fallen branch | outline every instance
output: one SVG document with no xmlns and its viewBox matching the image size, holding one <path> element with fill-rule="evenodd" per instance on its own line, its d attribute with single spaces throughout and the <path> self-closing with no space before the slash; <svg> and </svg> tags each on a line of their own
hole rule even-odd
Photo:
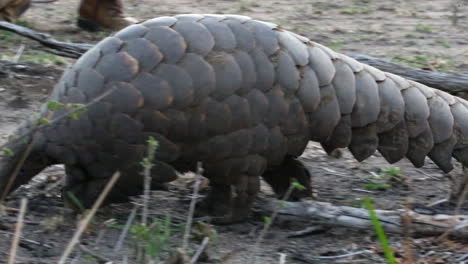
<svg viewBox="0 0 468 264">
<path fill-rule="evenodd" d="M 329 203 L 312 201 L 296 202 L 289 202 L 274 200 L 262 200 L 259 204 L 259 209 L 267 213 L 277 210 L 279 217 L 288 220 L 302 222 L 307 222 L 314 225 L 319 224 L 326 226 L 333 226 L 367 230 L 374 230 L 367 209 L 344 206 L 337 206 Z M 386 210 L 375 210 L 377 216 L 386 232 L 401 234 L 405 233 L 403 220 L 403 216 L 411 218 L 411 235 L 416 236 L 429 236 L 440 235 L 456 226 L 462 225 L 468 221 L 468 215 L 445 215 L 443 214 L 429 215 L 420 214 L 410 210 L 406 211 L 403 209 L 394 211 Z M 453 236 L 461 238 L 468 238 L 468 229 L 464 228 L 452 233 Z"/>
<path fill-rule="evenodd" d="M 427 71 L 412 67 L 402 65 L 362 54 L 346 54 L 349 56 L 363 63 L 370 65 L 383 71 L 389 72 L 421 83 L 434 88 L 439 89 L 458 96 L 464 96 L 460 93 L 468 93 L 468 74 L 449 74 L 438 72 Z M 37 32 L 31 29 L 6 22 L 0 22 L 0 29 L 4 29 L 37 41 L 49 49 L 45 51 L 61 56 L 71 58 L 78 58 L 94 45 L 85 43 L 72 43 L 59 41 L 46 34 Z"/>
<path fill-rule="evenodd" d="M 411 80 L 416 81 L 431 87 L 442 90 L 455 95 L 463 92 L 468 93 L 468 74 L 448 74 L 446 73 L 429 71 L 420 69 L 391 62 L 366 55 L 360 54 L 346 54 L 349 56 L 359 61 L 384 71 L 399 75 Z"/>
<path fill-rule="evenodd" d="M 48 48 L 47 51 L 54 54 L 66 57 L 73 58 L 78 58 L 89 49 L 94 45 L 83 43 L 71 43 L 59 41 L 44 33 L 40 33 L 28 28 L 14 24 L 2 21 L 0 21 L 0 28 L 20 35 L 37 41 L 41 44 Z"/>
</svg>

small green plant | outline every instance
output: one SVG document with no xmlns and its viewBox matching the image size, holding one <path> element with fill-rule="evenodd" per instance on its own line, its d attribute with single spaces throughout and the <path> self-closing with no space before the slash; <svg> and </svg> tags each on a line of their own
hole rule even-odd
<svg viewBox="0 0 468 264">
<path fill-rule="evenodd" d="M 298 182 L 297 180 L 293 178 L 293 180 L 291 184 L 293 189 L 304 190 L 306 189 L 306 187 Z M 285 200 L 288 198 L 283 199 Z"/>
<path fill-rule="evenodd" d="M 65 106 L 63 103 L 57 101 L 51 100 L 47 102 L 47 108 L 52 111 L 55 111 L 60 110 L 66 107 Z"/>
<path fill-rule="evenodd" d="M 435 42 L 435 44 L 439 45 L 446 48 L 450 48 L 451 46 L 447 40 L 445 39 L 436 39 Z"/>
<path fill-rule="evenodd" d="M 68 118 L 69 117 L 76 120 L 79 119 L 80 116 L 88 111 L 88 109 L 86 108 L 82 108 L 85 106 L 84 104 L 76 103 L 65 104 L 65 108 L 71 112 L 68 114 Z"/>
<path fill-rule="evenodd" d="M 9 148 L 8 147 L 4 147 L 1 151 L 4 155 L 11 157 L 15 156 L 14 155 L 14 152 Z"/>
<path fill-rule="evenodd" d="M 340 14 L 350 15 L 361 14 L 368 14 L 374 11 L 371 8 L 367 7 L 355 7 L 353 8 L 340 10 Z"/>
<path fill-rule="evenodd" d="M 343 42 L 339 41 L 330 41 L 332 42 L 328 43 L 328 45 L 331 49 L 335 51 L 339 51 L 342 47 L 343 46 Z"/>
<path fill-rule="evenodd" d="M 170 241 L 171 235 L 174 230 L 171 226 L 171 218 L 168 214 L 164 220 L 158 220 L 147 226 L 141 225 L 134 225 L 130 227 L 130 233 L 135 241 L 137 250 L 141 252 L 145 256 L 147 260 L 154 260 L 159 261 L 162 253 L 170 247 Z M 147 263 L 146 261 L 143 263 Z"/>
<path fill-rule="evenodd" d="M 366 197 L 363 201 L 365 207 L 369 212 L 370 217 L 378 238 L 382 247 L 387 263 L 391 264 L 395 264 L 397 263 L 389 244 L 388 239 L 385 233 L 381 223 L 379 219 L 378 219 L 371 199 Z"/>
<path fill-rule="evenodd" d="M 50 54 L 43 52 L 34 52 L 30 54 L 25 54 L 21 57 L 20 62 L 33 62 L 38 64 L 47 65 L 52 65 L 61 66 L 65 65 L 65 60 L 58 56 L 51 54 Z"/>
<path fill-rule="evenodd" d="M 371 182 L 367 184 L 363 187 L 363 188 L 367 190 L 382 190 L 387 189 L 392 187 L 392 185 L 385 183 Z"/>
<path fill-rule="evenodd" d="M 401 169 L 398 167 L 390 167 L 382 169 L 382 173 L 384 173 L 386 175 L 394 177 L 402 175 L 401 174 Z"/>
<path fill-rule="evenodd" d="M 51 124 L 52 121 L 50 119 L 46 118 L 39 118 L 36 123 L 38 125 L 47 125 Z"/>
<path fill-rule="evenodd" d="M 432 27 L 427 25 L 418 24 L 415 26 L 415 30 L 416 32 L 425 33 L 432 33 L 433 29 Z"/>
<path fill-rule="evenodd" d="M 66 194 L 69 200 L 75 207 L 79 209 L 82 213 L 86 211 L 86 209 L 80 200 L 71 192 L 66 192 Z"/>
<path fill-rule="evenodd" d="M 147 155 L 143 160 L 141 163 L 142 166 L 147 169 L 151 169 L 154 166 L 153 161 L 156 150 L 158 146 L 158 142 L 152 137 L 150 136 L 147 140 L 148 149 L 147 151 Z"/>
<path fill-rule="evenodd" d="M 421 68 L 432 68 L 439 71 L 443 72 L 447 72 L 451 70 L 455 67 L 455 63 L 453 59 L 449 58 L 443 58 L 437 57 L 430 60 L 425 56 L 421 55 L 417 55 L 413 57 L 407 57 L 398 55 L 394 57 L 393 56 L 392 61 L 397 62 L 404 63 L 412 67 Z"/>
<path fill-rule="evenodd" d="M 256 2 L 250 1 L 241 0 L 240 2 L 239 0 L 239 11 L 251 11 L 251 7 L 258 6 L 258 5 L 254 3 Z"/>
</svg>

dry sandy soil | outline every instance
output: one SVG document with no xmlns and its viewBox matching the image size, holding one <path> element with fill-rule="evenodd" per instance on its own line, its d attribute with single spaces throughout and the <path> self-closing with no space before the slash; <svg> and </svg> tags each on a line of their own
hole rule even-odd
<svg viewBox="0 0 468 264">
<path fill-rule="evenodd" d="M 434 1 L 336 0 L 321 1 L 313 0 L 265 0 L 259 1 L 215 0 L 125 0 L 127 13 L 140 19 L 184 13 L 237 13 L 276 23 L 304 35 L 337 51 L 360 53 L 439 71 L 468 72 L 468 2 L 441 0 Z M 390 166 L 378 153 L 360 164 L 345 150 L 340 158 L 327 156 L 317 144 L 312 143 L 301 158 L 312 173 L 315 199 L 341 205 L 359 206 L 361 199 L 367 196 L 373 199 L 378 209 L 401 209 L 409 199 L 426 204 L 447 197 L 450 180 L 429 159 L 423 168 L 417 169 L 405 160 Z M 8 215 L 0 219 L 0 263 L 6 263 L 16 215 L 20 197 L 30 197 L 23 236 L 18 253 L 18 263 L 55 263 L 75 230 L 76 220 L 64 209 L 60 195 L 60 185 L 54 185 L 63 175 L 62 167 L 57 166 L 47 170 L 30 185 L 17 191 L 8 202 Z M 10 33 L 0 31 L 0 60 L 13 60 L 20 44 L 25 46 L 20 61 L 27 64 L 0 67 L 0 143 L 24 119 L 30 116 L 46 100 L 55 82 L 67 65 L 75 61 L 45 53 L 40 45 Z M 373 230 L 361 231 L 342 228 L 332 228 L 301 237 L 288 237 L 289 232 L 306 228 L 306 223 L 278 222 L 270 231 L 258 252 L 257 263 L 279 263 L 279 253 L 287 254 L 287 263 L 386 263 Z M 61 40 L 67 41 L 96 43 L 110 32 L 91 33 L 82 31 L 75 26 L 77 0 L 59 0 L 49 4 L 34 4 L 19 22 L 36 30 L 48 33 Z M 132 256 L 134 239 L 127 239 L 123 249 L 113 253 L 115 242 L 132 208 L 132 203 L 103 208 L 81 241 L 89 249 L 118 263 L 123 263 L 124 256 Z M 216 241 L 210 244 L 199 263 L 243 263 L 263 224 L 262 216 L 254 213 L 250 220 L 241 224 L 214 227 L 218 233 Z M 431 238 L 410 239 L 414 253 L 414 262 L 403 262 L 403 238 L 389 233 L 389 239 L 401 263 L 468 263 L 468 245 L 462 241 L 451 240 L 435 241 Z M 189 205 L 192 179 L 186 176 L 171 186 L 170 191 L 156 193 L 151 205 L 151 218 L 162 219 L 166 213 L 173 216 L 175 230 L 169 242 L 163 244 L 172 249 L 181 245 L 180 227 L 183 222 Z M 77 250 L 72 256 L 76 263 L 106 263 L 87 251 Z M 400 167 L 399 181 L 385 179 L 384 169 Z M 382 183 L 390 184 L 390 187 L 364 192 L 365 187 L 374 187 Z M 453 3 L 459 9 L 457 25 L 453 25 Z M 363 250 L 367 252 L 349 257 L 331 257 Z M 201 240 L 193 238 L 190 248 L 195 249 Z M 262 197 L 271 197 L 271 192 L 265 187 Z M 451 176 L 461 172 L 458 164 Z"/>
</svg>

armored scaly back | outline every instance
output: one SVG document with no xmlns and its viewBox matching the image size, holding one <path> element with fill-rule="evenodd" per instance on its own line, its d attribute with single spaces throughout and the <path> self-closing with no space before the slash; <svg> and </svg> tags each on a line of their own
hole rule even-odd
<svg viewBox="0 0 468 264">
<path fill-rule="evenodd" d="M 203 15 L 194 14 L 155 18 L 122 30 L 98 43 L 66 71 L 54 90 L 51 99 L 66 103 L 87 103 L 110 89 L 116 89 L 108 96 L 93 105 L 76 120 L 68 118 L 40 132 L 33 153 L 45 153 L 52 163 L 66 163 L 69 186 L 84 184 L 82 189 L 90 188 L 99 179 L 100 184 L 116 170 L 124 171 L 123 193 L 131 194 L 128 189 L 139 164 L 145 153 L 146 138 L 153 136 L 160 142 L 156 157 L 161 171 L 155 173 L 157 178 L 173 179 L 172 171 L 189 167 L 199 160 L 204 162 L 207 175 L 216 186 L 235 186 L 245 196 L 250 197 L 258 191 L 258 177 L 268 170 L 278 168 L 287 159 L 301 155 L 309 140 L 320 142 L 326 151 L 348 147 L 357 160 L 362 161 L 378 150 L 390 164 L 406 157 L 417 167 L 423 166 L 425 157 L 429 156 L 443 171 L 448 172 L 453 168 L 451 162 L 452 156 L 462 162 L 467 160 L 468 111 L 467 101 L 360 63 L 344 55 L 273 24 L 235 15 Z M 0 173 L 0 187 L 4 185 L 7 169 Z M 34 175 L 20 175 L 23 182 Z M 45 106 L 41 115 L 46 116 L 48 111 Z M 33 166 L 27 161 L 23 167 Z"/>
</svg>

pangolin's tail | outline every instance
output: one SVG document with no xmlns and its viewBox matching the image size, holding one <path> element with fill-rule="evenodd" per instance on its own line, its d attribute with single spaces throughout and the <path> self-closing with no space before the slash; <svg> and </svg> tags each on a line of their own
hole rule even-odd
<svg viewBox="0 0 468 264">
<path fill-rule="evenodd" d="M 423 166 L 426 155 L 433 160 L 445 173 L 454 169 L 451 160 L 452 156 L 462 163 L 468 163 L 468 102 L 452 95 L 377 69 L 359 62 L 342 54 L 337 53 L 319 44 L 311 42 L 309 46 L 309 66 L 313 68 L 320 88 L 320 99 L 309 113 L 309 120 L 311 124 L 311 140 L 320 142 L 325 150 L 329 152 L 334 149 L 348 147 L 355 158 L 361 162 L 378 150 L 388 162 L 393 163 L 406 157 L 417 167 Z"/>
</svg>

